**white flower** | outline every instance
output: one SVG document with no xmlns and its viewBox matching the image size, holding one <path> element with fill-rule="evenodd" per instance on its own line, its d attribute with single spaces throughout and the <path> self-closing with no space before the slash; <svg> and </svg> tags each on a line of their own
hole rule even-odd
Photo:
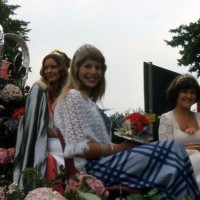
<svg viewBox="0 0 200 200">
<path fill-rule="evenodd" d="M 17 190 L 18 190 L 18 184 L 14 182 L 10 184 L 8 190 L 9 188 L 8 193 L 11 193 Z"/>
</svg>

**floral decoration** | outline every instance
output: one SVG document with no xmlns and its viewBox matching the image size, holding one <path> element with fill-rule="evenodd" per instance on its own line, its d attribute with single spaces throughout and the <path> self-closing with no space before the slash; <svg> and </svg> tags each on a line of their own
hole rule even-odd
<svg viewBox="0 0 200 200">
<path fill-rule="evenodd" d="M 14 101 L 21 101 L 23 97 L 21 89 L 17 86 L 13 84 L 8 84 L 1 90 L 0 99 L 3 101 L 7 103 Z"/>
<path fill-rule="evenodd" d="M 24 107 L 22 107 L 14 109 L 11 117 L 12 119 L 17 120 L 19 121 L 20 119 L 23 115 L 25 110 Z"/>
<path fill-rule="evenodd" d="M 18 126 L 20 120 L 24 113 L 25 107 L 26 98 L 28 94 L 30 88 L 29 86 L 17 85 L 18 82 L 13 79 L 9 79 L 0 78 L 0 186 L 4 187 L 5 190 L 11 182 L 12 180 L 12 176 L 14 156 L 16 140 Z"/>
<path fill-rule="evenodd" d="M 86 193 L 93 194 L 101 198 L 102 199 L 107 198 L 109 195 L 109 193 L 105 188 L 102 182 L 94 177 L 90 175 L 82 173 L 79 173 L 74 176 L 71 176 L 70 180 L 69 178 L 68 184 L 66 190 L 66 195 L 65 193 L 66 198 L 73 199 L 72 196 L 82 196 L 83 193 Z"/>
<path fill-rule="evenodd" d="M 14 159 L 15 148 L 6 148 L 8 149 L 4 148 L 0 148 L 0 165 L 7 165 L 9 163 L 13 163 Z"/>
<path fill-rule="evenodd" d="M 152 140 L 152 132 L 149 119 L 148 118 L 145 114 L 145 113 L 137 111 L 130 114 L 128 112 L 124 115 L 120 115 L 118 118 L 115 122 L 115 131 L 121 135 L 123 136 L 127 136 L 138 142 L 143 140 L 144 139 Z"/>
<path fill-rule="evenodd" d="M 10 147 L 15 145 L 15 139 L 19 121 L 24 112 L 25 102 L 28 91 L 24 89 L 26 88 L 21 88 L 8 80 L 6 80 L 0 79 L 0 137 L 2 137 L 6 140 L 5 144 Z M 12 145 L 11 143 L 12 140 Z"/>
<path fill-rule="evenodd" d="M 125 116 L 122 120 L 121 118 L 121 124 L 117 126 L 121 126 L 121 127 L 116 129 L 116 130 L 124 132 L 124 134 L 131 135 L 138 135 L 138 136 L 142 134 L 147 133 L 148 129 L 149 122 L 148 118 L 144 115 L 138 112 Z"/>
<path fill-rule="evenodd" d="M 55 180 L 48 180 L 42 176 L 40 170 L 37 168 L 27 168 L 22 172 L 23 180 L 23 186 L 19 187 L 19 185 L 15 183 L 10 184 L 7 190 L 3 187 L 0 187 L 0 200 L 110 200 L 108 191 L 105 188 L 101 181 L 97 180 L 96 178 L 92 176 L 87 174 L 79 173 L 69 179 L 64 196 L 63 196 L 52 188 L 51 189 L 52 183 L 58 179 L 66 177 L 65 174 L 62 173 L 57 176 Z M 145 194 L 133 194 L 129 195 L 123 194 L 123 199 L 120 193 L 120 197 L 116 199 L 134 200 L 138 199 L 145 200 L 159 200 L 163 199 L 162 191 L 158 191 L 157 188 L 153 188 Z M 187 195 L 187 200 L 192 199 Z M 66 169 L 62 168 L 61 171 Z M 177 199 L 172 197 L 171 199 Z"/>
<path fill-rule="evenodd" d="M 28 193 L 28 195 L 26 196 L 24 200 L 66 200 L 66 198 L 64 198 L 61 194 L 56 191 L 55 191 L 51 188 L 41 187 L 43 188 L 37 188 Z"/>
<path fill-rule="evenodd" d="M 109 199 L 108 197 L 109 193 L 106 190 L 102 182 L 98 180 L 94 177 L 90 175 L 81 173 L 77 173 L 75 176 L 71 176 L 66 187 L 65 186 L 65 191 L 64 195 L 62 195 L 56 191 L 54 187 L 52 187 L 57 180 L 62 180 L 64 177 L 66 181 L 66 175 L 67 174 L 61 172 L 66 169 L 60 167 L 61 173 L 54 179 L 50 180 L 42 176 L 40 170 L 37 168 L 26 168 L 22 173 L 23 181 L 23 185 L 19 187 L 19 185 L 15 183 L 10 184 L 6 191 L 4 187 L 4 195 L 6 198 L 6 200 L 15 200 L 13 199 L 20 200 L 50 200 L 48 199 L 57 200 L 102 200 Z M 4 200 L 4 198 L 0 199 L 0 200 Z M 3 189 L 2 194 L 3 196 Z"/>
</svg>

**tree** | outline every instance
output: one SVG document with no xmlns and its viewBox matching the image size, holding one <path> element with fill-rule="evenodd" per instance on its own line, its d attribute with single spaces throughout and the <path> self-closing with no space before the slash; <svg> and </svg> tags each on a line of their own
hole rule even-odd
<svg viewBox="0 0 200 200">
<path fill-rule="evenodd" d="M 179 59 L 177 59 L 179 67 L 180 66 L 189 66 L 189 72 L 197 72 L 197 75 L 199 78 L 200 74 L 200 18 L 197 22 L 191 23 L 188 25 L 181 25 L 177 28 L 175 29 L 171 29 L 169 32 L 175 35 L 171 38 L 171 41 L 165 40 L 164 41 L 169 45 L 172 47 L 181 47 L 181 49 L 179 52 L 182 57 Z"/>
<path fill-rule="evenodd" d="M 16 15 L 15 10 L 22 6 L 16 5 L 8 5 L 7 2 L 9 1 L 5 0 L 0 0 L 0 23 L 3 28 L 4 31 L 4 35 L 6 33 L 13 33 L 18 35 L 24 39 L 26 41 L 30 40 L 29 39 L 27 35 L 30 30 L 27 27 L 29 23 L 22 20 L 14 19 L 11 17 L 14 15 Z M 15 57 L 19 52 L 19 45 L 14 41 L 10 39 L 6 38 L 5 39 L 5 40 L 3 52 L 4 56 L 3 59 L 7 59 L 8 61 L 13 62 Z"/>
</svg>

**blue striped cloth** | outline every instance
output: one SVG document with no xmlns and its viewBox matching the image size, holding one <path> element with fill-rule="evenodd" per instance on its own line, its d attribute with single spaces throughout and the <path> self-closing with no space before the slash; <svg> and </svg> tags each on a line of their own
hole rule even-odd
<svg viewBox="0 0 200 200">
<path fill-rule="evenodd" d="M 160 141 L 147 144 L 143 145 L 106 157 L 96 160 L 88 160 L 86 167 L 87 173 L 91 174 L 101 180 L 106 185 L 117 185 L 126 186 L 134 188 L 157 188 L 164 193 L 165 199 L 169 199 L 170 196 L 174 196 L 181 200 L 185 200 L 185 195 L 187 194 L 191 196 L 193 200 L 200 200 L 200 192 L 198 188 L 192 167 L 188 156 L 185 150 L 181 144 L 175 141 L 171 141 Z"/>
</svg>

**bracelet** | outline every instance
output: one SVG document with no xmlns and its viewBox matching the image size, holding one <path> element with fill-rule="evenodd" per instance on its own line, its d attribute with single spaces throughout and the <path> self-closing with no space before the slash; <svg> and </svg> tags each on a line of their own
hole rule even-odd
<svg viewBox="0 0 200 200">
<path fill-rule="evenodd" d="M 105 157 L 106 155 L 106 144 L 101 144 L 102 153 L 102 157 Z"/>
<path fill-rule="evenodd" d="M 114 150 L 114 147 L 111 143 L 110 146 L 110 150 L 111 148 L 110 155 L 113 154 Z"/>
</svg>

